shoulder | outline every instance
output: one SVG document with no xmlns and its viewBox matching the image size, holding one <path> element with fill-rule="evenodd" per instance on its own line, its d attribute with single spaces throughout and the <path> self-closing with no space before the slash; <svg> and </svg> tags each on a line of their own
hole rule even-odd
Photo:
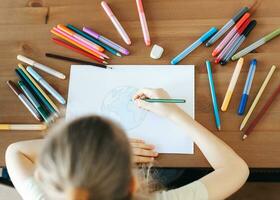
<svg viewBox="0 0 280 200">
<path fill-rule="evenodd" d="M 193 200 L 208 200 L 208 194 L 207 189 L 204 184 L 200 181 L 196 181 L 184 186 L 177 189 L 166 191 L 159 192 L 155 194 L 155 200 L 186 200 L 184 199 Z"/>
</svg>

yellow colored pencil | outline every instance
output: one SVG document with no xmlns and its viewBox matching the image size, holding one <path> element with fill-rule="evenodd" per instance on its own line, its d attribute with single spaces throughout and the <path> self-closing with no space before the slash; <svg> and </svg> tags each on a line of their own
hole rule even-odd
<svg viewBox="0 0 280 200">
<path fill-rule="evenodd" d="M 0 124 L 0 130 L 24 130 L 29 131 L 44 130 L 48 127 L 44 124 Z"/>
<path fill-rule="evenodd" d="M 244 59 L 242 58 L 240 58 L 237 63 L 234 71 L 230 82 L 222 105 L 221 108 L 222 111 L 226 111 L 230 102 L 231 98 L 232 95 L 236 84 L 241 70 L 244 62 Z"/>
<path fill-rule="evenodd" d="M 18 67 L 21 69 L 34 85 L 41 93 L 45 98 L 57 112 L 59 115 L 59 110 L 57 106 L 54 103 L 42 89 L 36 82 L 29 74 L 23 66 L 22 64 L 18 64 Z"/>
<path fill-rule="evenodd" d="M 240 129 L 241 131 L 244 128 L 252 113 L 257 104 L 258 103 L 261 96 L 273 74 L 276 68 L 277 67 L 273 65 L 270 70 L 263 83 L 257 94 L 257 95 L 254 100 L 248 112 L 244 118 L 241 124 Z"/>
</svg>

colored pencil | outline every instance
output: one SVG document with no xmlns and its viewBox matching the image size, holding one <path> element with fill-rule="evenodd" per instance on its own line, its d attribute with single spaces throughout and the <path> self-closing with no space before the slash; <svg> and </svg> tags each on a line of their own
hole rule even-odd
<svg viewBox="0 0 280 200">
<path fill-rule="evenodd" d="M 46 122 L 49 122 L 49 116 L 45 109 L 43 107 L 36 99 L 29 89 L 27 87 L 22 81 L 18 81 L 18 84 L 19 86 L 22 90 L 31 103 L 35 108 L 41 116 Z"/>
<path fill-rule="evenodd" d="M 26 131 L 39 131 L 47 129 L 47 126 L 44 124 L 0 124 L 0 130 L 13 130 L 17 131 L 15 130 Z"/>
<path fill-rule="evenodd" d="M 221 123 L 219 113 L 218 105 L 216 95 L 214 83 L 212 73 L 211 65 L 210 61 L 207 60 L 206 63 L 207 71 L 208 75 L 209 83 L 211 94 L 212 101 L 214 113 L 215 120 L 217 129 L 220 130 L 221 130 Z"/>
<path fill-rule="evenodd" d="M 148 99 L 144 99 L 144 101 L 151 103 L 184 103 L 187 101 L 183 99 L 154 99 L 150 98 Z"/>
<path fill-rule="evenodd" d="M 120 45 L 99 34 L 91 29 L 92 28 L 84 27 L 83 26 L 83 31 L 94 38 L 116 50 L 125 55 L 129 55 L 129 51 Z M 121 56 L 119 53 L 118 56 Z"/>
<path fill-rule="evenodd" d="M 256 20 L 252 20 L 246 28 L 239 38 L 233 46 L 228 52 L 221 60 L 220 63 L 221 65 L 225 65 L 230 59 L 231 57 L 237 50 L 245 40 L 256 25 Z"/>
<path fill-rule="evenodd" d="M 28 78 L 37 89 L 49 103 L 53 108 L 56 112 L 58 114 L 60 113 L 58 107 L 56 105 L 48 96 L 37 83 L 26 70 L 23 66 L 22 64 L 18 64 L 18 66 L 22 71 Z"/>
<path fill-rule="evenodd" d="M 255 59 L 253 59 L 250 64 L 250 68 L 248 73 L 247 78 L 243 91 L 237 113 L 239 114 L 237 115 L 243 115 L 245 111 L 246 106 L 252 84 L 254 77 L 256 68 L 257 60 Z"/>
<path fill-rule="evenodd" d="M 176 64 L 178 63 L 188 55 L 200 45 L 204 42 L 214 34 L 218 31 L 217 30 L 215 27 L 212 27 L 197 40 L 192 44 L 189 46 L 178 55 L 174 58 L 171 60 L 171 64 L 175 65 Z"/>
<path fill-rule="evenodd" d="M 97 44 L 94 43 L 85 38 L 71 30 L 65 26 L 61 24 L 57 25 L 57 28 L 65 32 L 74 37 L 80 41 L 83 41 L 81 42 L 85 43 L 90 46 L 96 50 L 100 52 L 103 52 L 104 50 L 104 48 L 103 48 Z"/>
<path fill-rule="evenodd" d="M 57 44 L 64 47 L 69 49 L 78 53 L 94 60 L 100 63 L 107 64 L 108 64 L 107 62 L 87 52 L 81 49 L 71 45 L 67 43 L 62 40 L 56 38 L 52 38 L 53 41 Z"/>
<path fill-rule="evenodd" d="M 46 52 L 45 56 L 48 57 L 61 60 L 72 62 L 79 63 L 79 64 L 92 65 L 98 67 L 104 68 L 108 68 L 107 66 L 102 64 L 96 63 L 91 62 L 77 59 L 63 56 L 55 54 L 47 53 Z"/>
<path fill-rule="evenodd" d="M 102 47 L 101 47 L 83 37 L 78 34 L 77 34 L 68 28 L 62 25 L 57 25 L 57 28 L 66 34 L 64 35 L 66 36 L 70 39 L 91 50 L 97 54 L 98 55 L 104 58 L 109 59 L 109 55 L 108 57 L 104 52 L 103 54 L 104 50 Z M 98 51 L 96 48 L 97 45 L 99 47 L 100 47 Z M 102 51 L 100 50 L 101 48 L 102 50 Z M 94 44 L 95 46 L 93 46 Z"/>
<path fill-rule="evenodd" d="M 40 100 L 40 101 L 48 110 L 51 114 L 56 112 L 53 108 L 49 103 L 43 96 L 40 92 L 33 84 L 29 79 L 23 72 L 20 68 L 19 68 L 15 69 L 15 71 L 16 73 L 20 79 L 31 91 L 33 95 L 35 95 L 38 100 Z"/>
<path fill-rule="evenodd" d="M 13 81 L 10 80 L 6 82 L 7 84 L 10 88 L 20 100 L 23 104 L 29 111 L 33 116 L 33 117 L 39 121 L 42 121 L 42 119 L 39 113 L 38 112 L 31 103 L 22 92 Z"/>
<path fill-rule="evenodd" d="M 250 45 L 237 53 L 232 57 L 232 60 L 235 60 L 249 53 L 259 47 L 263 45 L 271 40 L 276 37 L 280 35 L 280 28 L 277 29 L 271 33 L 263 37 Z"/>
<path fill-rule="evenodd" d="M 239 76 L 241 70 L 244 62 L 244 59 L 242 58 L 240 58 L 237 63 L 230 82 L 222 105 L 221 108 L 222 111 L 226 111 L 230 102 L 233 92 Z"/>
<path fill-rule="evenodd" d="M 128 35 L 122 26 L 119 21 L 114 14 L 107 3 L 104 0 L 103 2 L 102 0 L 101 5 L 108 17 L 111 21 L 119 34 L 127 45 L 131 45 L 131 41 Z"/>
<path fill-rule="evenodd" d="M 209 47 L 210 46 L 215 42 L 226 32 L 242 17 L 245 13 L 249 10 L 248 7 L 244 7 L 240 9 L 226 24 L 212 37 L 210 39 L 206 44 L 206 47 Z"/>
<path fill-rule="evenodd" d="M 265 89 L 275 70 L 276 70 L 276 66 L 273 65 L 270 70 L 264 81 L 257 94 L 257 95 L 254 100 L 248 112 L 244 118 L 241 124 L 240 129 L 241 131 L 244 128 L 252 113 L 254 109 L 259 101 L 259 100 Z"/>
<path fill-rule="evenodd" d="M 93 42 L 101 46 L 106 50 L 113 54 L 114 55 L 121 57 L 121 55 L 114 49 L 100 41 L 94 38 L 88 34 L 84 32 L 70 24 L 67 24 L 67 27 L 78 34 L 79 34 L 84 37 Z"/>
<path fill-rule="evenodd" d="M 215 57 L 220 53 L 230 40 L 236 33 L 237 31 L 242 25 L 250 16 L 250 13 L 245 13 L 243 16 L 232 29 L 225 37 L 220 43 L 214 50 L 212 53 L 212 56 Z"/>
<path fill-rule="evenodd" d="M 265 114 L 271 105 L 272 105 L 273 101 L 275 101 L 276 97 L 280 94 L 280 83 L 277 88 L 273 91 L 271 95 L 268 99 L 265 104 L 261 109 L 254 119 L 252 121 L 244 133 L 243 137 L 242 138 L 243 140 L 247 138 L 249 134 L 250 134 L 261 119 Z"/>
<path fill-rule="evenodd" d="M 217 65 L 225 56 L 235 45 L 239 39 L 242 35 L 242 34 L 246 28 L 249 24 L 250 23 L 250 19 L 247 19 L 237 31 L 237 32 L 229 42 L 224 48 L 218 56 L 216 57 L 215 62 Z"/>
<path fill-rule="evenodd" d="M 55 27 L 50 31 L 54 34 L 59 37 L 76 46 L 93 55 L 100 58 L 101 59 L 105 59 L 105 58 L 91 49 L 85 46 L 78 41 L 77 40 L 66 33 Z"/>
</svg>

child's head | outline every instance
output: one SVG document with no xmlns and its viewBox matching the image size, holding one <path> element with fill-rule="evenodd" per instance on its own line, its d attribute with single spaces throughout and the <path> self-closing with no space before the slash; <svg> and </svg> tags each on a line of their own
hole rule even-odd
<svg viewBox="0 0 280 200">
<path fill-rule="evenodd" d="M 56 199 L 91 200 L 91 199 L 106 200 L 130 200 L 134 189 L 132 170 L 132 157 L 129 142 L 123 130 L 118 126 L 112 122 L 97 116 L 92 116 L 79 119 L 61 127 L 50 133 L 50 136 L 46 142 L 38 161 L 37 175 L 40 182 L 47 195 Z"/>
</svg>

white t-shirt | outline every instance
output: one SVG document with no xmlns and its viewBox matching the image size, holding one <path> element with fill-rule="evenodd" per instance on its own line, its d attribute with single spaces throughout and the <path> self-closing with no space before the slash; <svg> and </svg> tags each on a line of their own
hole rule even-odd
<svg viewBox="0 0 280 200">
<path fill-rule="evenodd" d="M 152 200 L 187 200 L 208 200 L 208 193 L 206 188 L 203 183 L 199 181 L 195 181 L 187 185 L 174 190 L 164 191 L 154 193 L 153 196 Z M 22 195 L 23 200 L 46 200 L 44 197 L 43 193 L 34 179 L 35 178 L 30 178 L 25 181 L 22 185 L 21 191 L 25 191 Z"/>
</svg>

